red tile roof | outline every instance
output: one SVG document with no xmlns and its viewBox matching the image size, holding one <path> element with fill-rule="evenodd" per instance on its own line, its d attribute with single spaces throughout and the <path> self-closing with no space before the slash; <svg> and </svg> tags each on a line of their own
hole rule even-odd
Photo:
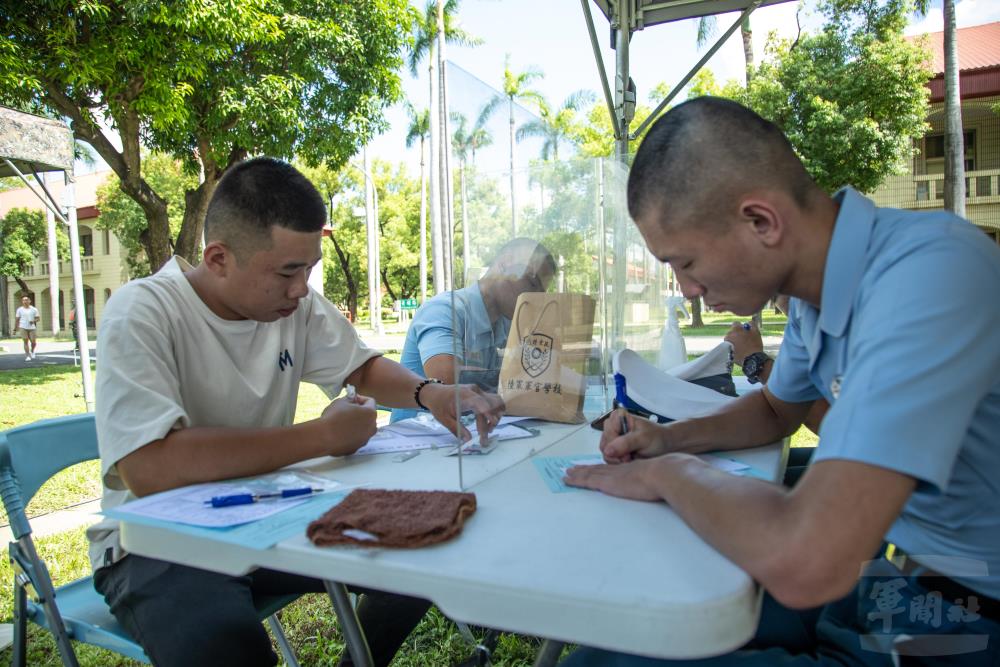
<svg viewBox="0 0 1000 667">
<path fill-rule="evenodd" d="M 957 29 L 960 72 L 1000 66 L 1000 21 L 982 25 Z M 915 39 L 927 37 L 927 46 L 932 54 L 932 66 L 935 74 L 944 74 L 943 32 L 936 32 L 910 38 Z"/>
</svg>

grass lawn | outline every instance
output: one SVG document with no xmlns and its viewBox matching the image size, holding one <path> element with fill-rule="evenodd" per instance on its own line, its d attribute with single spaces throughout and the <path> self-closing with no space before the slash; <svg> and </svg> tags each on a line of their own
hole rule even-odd
<svg viewBox="0 0 1000 667">
<path fill-rule="evenodd" d="M 82 412 L 85 408 L 81 394 L 79 369 L 71 366 L 49 366 L 0 373 L 0 428 L 5 429 L 40 419 Z M 283 625 L 302 665 L 334 665 L 344 648 L 329 601 L 324 595 L 308 595 L 286 608 L 283 614 Z M 471 655 L 471 649 L 458 635 L 453 624 L 435 609 L 422 621 L 394 662 L 397 667 L 437 667 L 457 662 Z M 43 487 L 29 505 L 28 516 L 36 516 L 100 497 L 99 464 L 95 461 L 77 465 L 60 473 Z M 90 573 L 84 528 L 36 539 L 36 545 L 49 566 L 57 586 Z M 531 665 L 539 644 L 535 638 L 504 634 L 492 661 L 499 667 Z M 48 633 L 30 626 L 28 665 L 54 666 L 61 664 L 53 641 Z M 304 383 L 299 393 L 296 422 L 312 419 L 330 402 L 319 388 Z M 86 667 L 129 666 L 139 664 L 114 654 L 83 645 L 76 645 L 80 664 Z M 0 561 L 0 622 L 9 622 L 12 617 L 12 570 L 6 558 Z M 793 445 L 815 444 L 815 440 L 799 433 L 793 439 Z M 12 653 L 9 649 L 0 653 L 0 661 L 9 661 Z M 6 515 L 0 515 L 0 522 L 6 523 Z M 725 329 L 727 324 L 712 324 Z"/>
<path fill-rule="evenodd" d="M 681 331 L 684 336 L 703 335 L 724 336 L 735 321 L 745 322 L 751 319 L 747 317 L 743 317 L 727 312 L 716 313 L 703 310 L 702 317 L 705 327 L 694 327 L 682 324 Z M 782 336 L 787 320 L 786 316 L 780 313 L 776 314 L 773 308 L 766 308 L 762 314 L 762 335 Z"/>
</svg>

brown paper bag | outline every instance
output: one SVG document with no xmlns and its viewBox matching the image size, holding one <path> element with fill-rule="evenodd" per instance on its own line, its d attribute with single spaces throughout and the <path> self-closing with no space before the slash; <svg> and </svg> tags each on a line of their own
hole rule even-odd
<svg viewBox="0 0 1000 667">
<path fill-rule="evenodd" d="M 507 415 L 526 416 L 558 422 L 578 423 L 584 420 L 582 408 L 586 390 L 586 368 L 591 352 L 596 303 L 590 296 L 578 294 L 522 293 L 517 300 L 500 372 L 499 394 L 506 404 Z"/>
</svg>

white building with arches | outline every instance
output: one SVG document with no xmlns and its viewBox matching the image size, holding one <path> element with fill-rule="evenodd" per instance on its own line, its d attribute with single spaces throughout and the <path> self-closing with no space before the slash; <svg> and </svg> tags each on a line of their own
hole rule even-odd
<svg viewBox="0 0 1000 667">
<path fill-rule="evenodd" d="M 112 232 L 98 228 L 97 189 L 114 175 L 109 169 L 76 177 L 75 193 L 79 231 L 87 323 L 88 329 L 95 329 L 110 295 L 129 279 L 128 268 L 119 241 Z M 56 297 L 58 305 L 58 322 L 53 322 L 52 311 L 53 296 L 50 287 L 50 273 L 53 267 L 49 265 L 47 248 L 40 248 L 34 262 L 20 277 L 30 290 L 32 299 L 41 314 L 40 333 L 47 334 L 66 330 L 73 299 L 72 273 L 68 259 L 59 263 L 58 272 L 59 293 Z M 5 216 L 11 209 L 20 208 L 44 211 L 42 204 L 27 187 L 0 192 L 0 216 Z M 8 312 L 13 314 L 19 305 L 24 292 L 14 277 L 7 277 Z M 64 187 L 62 173 L 44 182 L 57 201 L 61 203 Z"/>
</svg>

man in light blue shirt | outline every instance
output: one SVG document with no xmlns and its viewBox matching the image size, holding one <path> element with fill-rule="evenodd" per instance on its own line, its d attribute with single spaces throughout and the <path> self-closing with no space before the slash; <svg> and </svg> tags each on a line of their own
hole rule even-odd
<svg viewBox="0 0 1000 667">
<path fill-rule="evenodd" d="M 971 224 L 948 213 L 881 209 L 849 187 L 830 197 L 814 184 L 779 129 L 733 101 L 702 97 L 673 108 L 653 126 L 636 155 L 629 181 L 629 210 L 652 252 L 674 268 L 686 297 L 701 296 L 710 307 L 748 315 L 760 309 L 773 293 L 794 297 L 781 351 L 764 390 L 746 395 L 709 417 L 659 426 L 629 418 L 629 434 L 621 435 L 618 419 L 607 420 L 601 448 L 610 465 L 570 470 L 567 482 L 630 498 L 666 501 L 704 539 L 754 577 L 767 591 L 757 638 L 737 653 L 692 663 L 700 665 L 894 665 L 893 654 L 938 665 L 996 664 L 1000 656 L 1000 353 L 996 333 L 1000 328 L 1000 248 Z M 812 465 L 793 490 L 715 471 L 690 454 L 769 443 L 796 431 L 813 400 L 829 401 Z M 568 660 L 567 665 L 654 665 L 660 661 L 583 649 Z"/>
<path fill-rule="evenodd" d="M 527 238 L 516 238 L 501 247 L 482 279 L 464 288 L 436 295 L 418 309 L 408 330 L 400 360 L 403 366 L 426 378 L 435 378 L 450 384 L 455 382 L 476 384 L 485 391 L 495 392 L 497 388 L 502 352 L 507 340 L 510 324 L 518 296 L 525 292 L 545 292 L 555 272 L 555 263 L 551 254 L 542 244 Z M 418 411 L 410 409 L 393 409 L 391 418 L 393 422 L 416 415 Z"/>
</svg>

